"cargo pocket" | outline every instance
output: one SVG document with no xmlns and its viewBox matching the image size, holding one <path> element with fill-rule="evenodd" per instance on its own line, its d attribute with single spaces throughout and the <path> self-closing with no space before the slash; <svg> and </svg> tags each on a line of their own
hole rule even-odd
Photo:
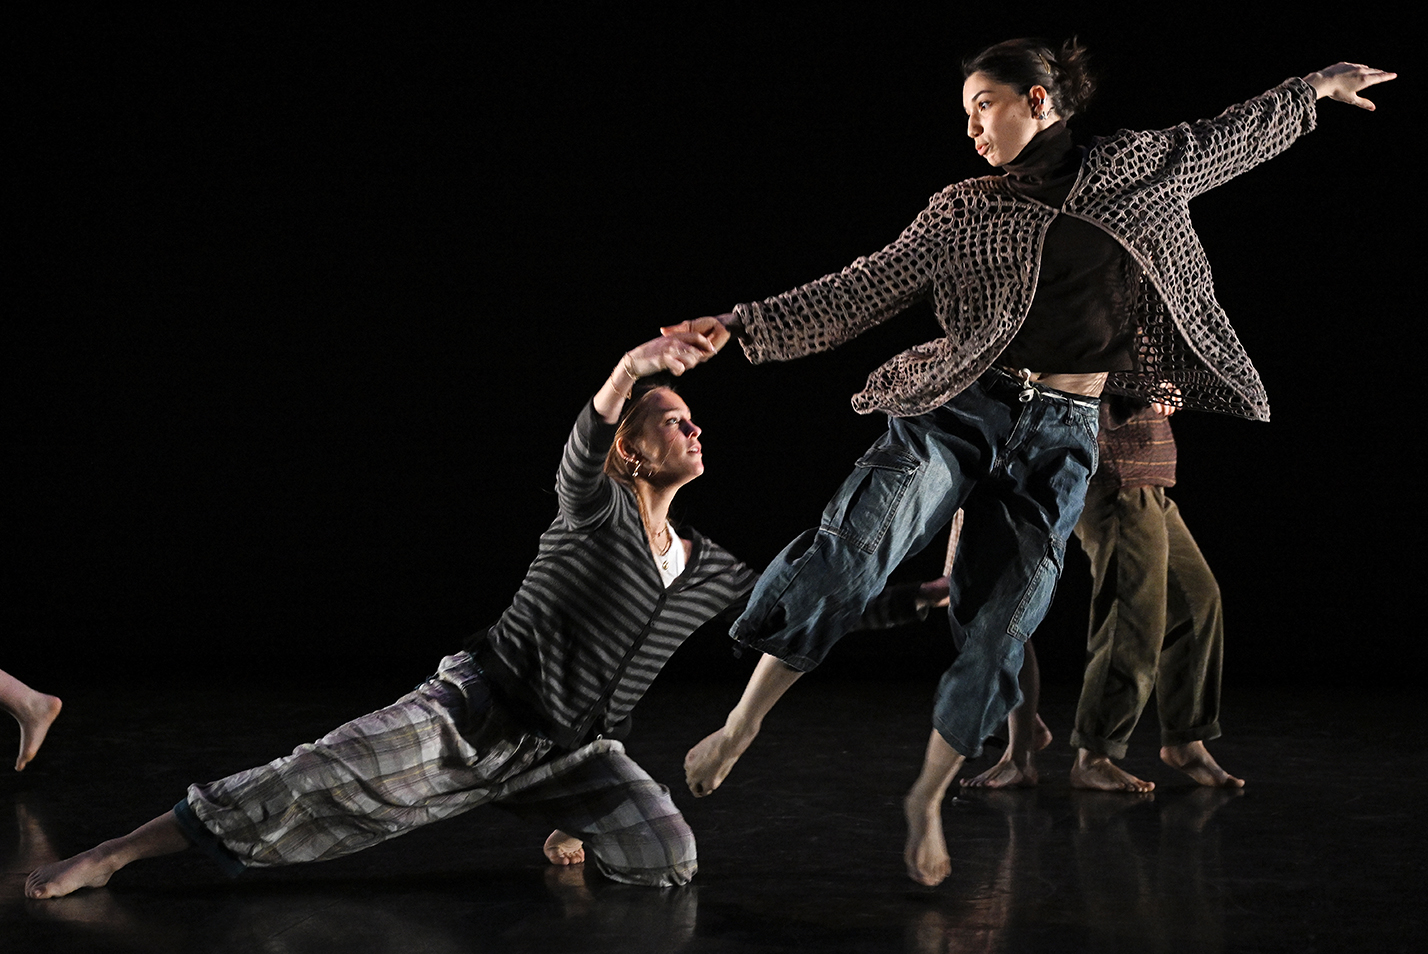
<svg viewBox="0 0 1428 954">
<path fill-rule="evenodd" d="M 893 446 L 879 446 L 871 449 L 856 463 L 854 472 L 845 482 L 824 513 L 820 529 L 835 535 L 860 550 L 871 554 L 880 546 L 895 517 L 900 504 L 924 462 L 902 448 Z"/>
<path fill-rule="evenodd" d="M 1044 618 L 1051 603 L 1064 563 L 1065 540 L 1053 534 L 1049 537 L 1046 552 L 1038 565 L 1009 623 L 1008 633 L 1022 642 L 1028 640 Z"/>
</svg>

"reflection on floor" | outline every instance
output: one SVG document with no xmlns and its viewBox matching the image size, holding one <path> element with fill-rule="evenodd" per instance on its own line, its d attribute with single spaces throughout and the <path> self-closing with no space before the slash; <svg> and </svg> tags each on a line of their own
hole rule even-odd
<svg viewBox="0 0 1428 954">
<path fill-rule="evenodd" d="M 1425 827 L 1416 799 L 1423 790 L 1425 717 L 1417 700 L 1313 692 L 1231 690 L 1226 737 L 1211 747 L 1225 767 L 1249 780 L 1243 793 L 1197 789 L 1157 762 L 1154 724 L 1139 729 L 1125 767 L 1160 786 L 1149 796 L 1075 792 L 1065 782 L 1072 755 L 1064 742 L 1074 698 L 1052 687 L 1044 712 L 1058 739 L 1042 756 L 1042 786 L 1032 791 L 963 793 L 943 809 L 955 872 L 940 888 L 919 888 L 902 875 L 900 801 L 922 753 L 931 685 L 822 683 L 811 677 L 799 684 L 768 721 L 763 735 L 720 792 L 696 801 L 682 789 L 681 756 L 733 703 L 738 686 L 665 685 L 642 704 L 628 750 L 657 778 L 670 784 L 700 840 L 701 873 L 688 888 L 663 891 L 617 886 L 582 868 L 552 869 L 539 852 L 545 834 L 497 810 L 484 808 L 352 858 L 299 868 L 253 872 L 231 882 L 194 852 L 138 864 L 120 873 L 109 887 L 46 903 L 22 899 L 24 872 L 134 827 L 173 804 L 187 784 L 262 762 L 401 692 L 365 686 L 324 693 L 67 695 L 64 717 L 30 770 L 0 778 L 0 951 L 10 952 L 282 952 L 286 954 L 490 951 L 631 952 L 1038 952 L 1403 951 L 1424 949 Z"/>
</svg>

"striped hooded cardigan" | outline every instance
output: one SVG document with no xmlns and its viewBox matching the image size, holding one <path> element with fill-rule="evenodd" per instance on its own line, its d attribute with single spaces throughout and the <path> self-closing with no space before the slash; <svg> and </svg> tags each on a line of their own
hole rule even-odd
<svg viewBox="0 0 1428 954">
<path fill-rule="evenodd" d="M 716 617 L 735 618 L 746 602 L 757 575 L 727 551 L 688 526 L 679 531 L 693 546 L 685 571 L 667 588 L 661 582 L 632 490 L 603 473 L 603 463 L 617 428 L 604 422 L 587 401 L 567 441 L 557 477 L 558 516 L 541 536 L 536 556 L 510 606 L 493 626 L 468 640 L 466 647 L 486 674 L 501 703 L 527 727 L 552 740 L 559 748 L 574 749 L 599 737 L 623 737 L 632 710 L 676 649 L 697 629 Z M 878 629 L 916 619 L 915 586 L 890 588 L 867 609 L 861 625 Z"/>
</svg>

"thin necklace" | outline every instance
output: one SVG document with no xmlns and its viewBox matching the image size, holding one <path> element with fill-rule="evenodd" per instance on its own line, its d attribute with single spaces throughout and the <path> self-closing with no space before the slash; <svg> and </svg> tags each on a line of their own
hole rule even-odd
<svg viewBox="0 0 1428 954">
<path fill-rule="evenodd" d="M 656 532 L 649 528 L 650 521 L 643 501 L 637 493 L 636 499 L 642 522 L 647 528 L 651 551 L 656 558 L 660 559 L 661 570 L 669 570 L 668 556 L 674 537 L 667 521 L 658 533 L 666 539 L 662 549 L 657 549 Z"/>
</svg>

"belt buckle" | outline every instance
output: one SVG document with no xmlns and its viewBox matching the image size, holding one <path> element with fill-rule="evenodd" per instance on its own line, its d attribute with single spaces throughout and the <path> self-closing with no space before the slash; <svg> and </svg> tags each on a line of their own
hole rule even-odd
<svg viewBox="0 0 1428 954">
<path fill-rule="evenodd" d="M 1037 389 L 1032 386 L 1031 379 L 1031 371 L 1028 369 L 1017 369 L 1015 373 L 1020 376 L 1021 389 L 1018 395 L 1018 399 L 1020 403 L 1027 404 L 1038 395 Z"/>
</svg>

